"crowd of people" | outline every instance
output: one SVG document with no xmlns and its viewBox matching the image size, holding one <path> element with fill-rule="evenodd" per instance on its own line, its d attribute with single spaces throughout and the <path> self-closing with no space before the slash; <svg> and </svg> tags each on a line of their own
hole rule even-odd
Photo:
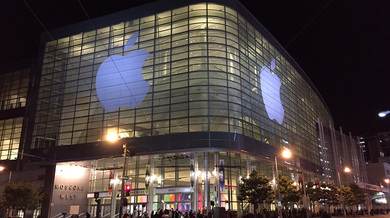
<svg viewBox="0 0 390 218">
<path fill-rule="evenodd" d="M 134 214 L 124 214 L 122 218 L 213 218 L 213 210 L 206 212 L 205 207 L 197 211 L 193 211 L 193 210 L 182 212 L 177 209 L 163 209 L 159 208 L 156 212 L 152 211 L 150 215 L 147 212 L 135 211 Z M 282 210 L 281 214 L 283 218 L 303 218 L 310 217 L 331 218 L 331 216 L 342 216 L 343 214 L 341 209 L 335 211 L 331 214 L 321 209 L 318 213 L 313 213 L 309 210 L 303 208 L 295 209 L 295 208 L 291 210 L 287 209 Z M 278 211 L 272 211 L 264 209 L 256 214 L 249 213 L 245 214 L 243 218 L 278 218 Z M 389 214 L 390 210 L 388 209 L 373 209 L 370 213 L 365 209 L 356 212 L 351 210 L 350 211 L 346 210 L 346 215 L 357 215 L 358 212 L 360 216 L 361 215 L 365 215 L 384 214 Z M 226 218 L 237 218 L 237 214 L 229 210 L 226 213 Z"/>
<path fill-rule="evenodd" d="M 151 212 L 150 217 L 149 216 L 145 210 L 144 214 L 139 211 L 137 211 L 133 214 L 126 214 L 122 217 L 124 218 L 128 218 L 126 217 L 132 218 L 212 218 L 213 214 L 212 210 L 207 213 L 205 208 L 200 209 L 202 210 L 197 211 L 193 211 L 193 210 L 182 212 L 177 209 L 176 210 L 170 209 L 171 210 L 165 209 L 163 209 L 159 208 L 156 212 L 154 211 Z M 228 218 L 232 218 L 231 216 Z"/>
</svg>

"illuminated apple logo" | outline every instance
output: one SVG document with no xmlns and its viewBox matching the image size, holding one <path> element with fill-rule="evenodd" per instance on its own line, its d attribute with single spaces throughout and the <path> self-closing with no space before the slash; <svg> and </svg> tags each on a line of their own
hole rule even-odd
<svg viewBox="0 0 390 218">
<path fill-rule="evenodd" d="M 120 107 L 135 108 L 141 104 L 149 90 L 150 84 L 144 80 L 142 73 L 142 67 L 149 54 L 146 50 L 136 50 L 124 56 L 116 55 L 110 56 L 104 60 L 98 70 L 96 78 L 96 86 L 97 96 L 100 102 L 106 111 L 111 112 Z M 124 47 L 125 52 L 131 48 L 137 40 L 138 36 L 138 33 L 134 33 L 129 39 Z"/>
<path fill-rule="evenodd" d="M 261 92 L 263 97 L 263 99 L 268 117 L 272 120 L 274 119 L 280 124 L 282 124 L 284 116 L 284 110 L 281 102 L 280 95 L 280 91 L 281 83 L 277 75 L 273 73 L 271 73 L 269 67 L 263 66 L 261 70 L 260 77 Z M 271 62 L 271 70 L 275 70 L 275 58 Z"/>
</svg>

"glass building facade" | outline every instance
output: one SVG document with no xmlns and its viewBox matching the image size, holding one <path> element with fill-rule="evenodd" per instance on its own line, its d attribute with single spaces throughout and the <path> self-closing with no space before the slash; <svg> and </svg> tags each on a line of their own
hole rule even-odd
<svg viewBox="0 0 390 218">
<path fill-rule="evenodd" d="M 318 118 L 327 122 L 332 120 L 324 103 L 299 70 L 294 68 L 290 62 L 251 24 L 235 10 L 223 5 L 200 3 L 120 23 L 52 41 L 46 42 L 43 63 L 34 133 L 34 148 L 80 144 L 101 141 L 111 132 L 122 133 L 129 137 L 148 137 L 171 134 L 198 132 L 219 132 L 242 135 L 275 147 L 280 147 L 285 140 L 293 146 L 297 155 L 319 165 L 318 150 L 315 146 L 318 136 L 316 125 Z M 146 97 L 136 109 L 120 108 L 112 112 L 105 111 L 96 95 L 95 83 L 97 71 L 104 60 L 111 55 L 125 55 L 137 49 L 145 50 L 150 54 L 143 65 L 142 72 L 143 78 L 151 85 Z M 272 59 L 276 60 L 274 72 L 281 80 L 280 95 L 284 111 L 284 119 L 282 125 L 268 117 L 261 92 L 260 73 L 262 67 L 270 67 Z M 124 44 L 130 36 L 139 32 L 138 42 L 128 52 L 124 52 Z"/>
<path fill-rule="evenodd" d="M 24 109 L 26 106 L 31 68 L 23 68 L 18 70 L 11 69 L 2 70 L 3 74 L 0 74 L 0 160 L 16 160 L 18 156 L 19 148 L 21 141 L 21 137 L 24 113 Z"/>
<path fill-rule="evenodd" d="M 145 207 L 150 211 L 160 208 L 198 209 L 202 206 L 210 207 L 209 201 L 215 199 L 218 205 L 233 210 L 240 210 L 236 195 L 236 184 L 254 168 L 269 177 L 275 177 L 274 158 L 283 147 L 293 151 L 294 157 L 289 161 L 280 160 L 282 173 L 295 180 L 301 174 L 306 180 L 328 180 L 334 178 L 335 168 L 332 144 L 324 134 L 323 123 L 333 126 L 333 120 L 327 107 L 320 95 L 299 66 L 266 30 L 236 0 L 216 3 L 176 3 L 177 7 L 156 3 L 132 9 L 109 16 L 54 31 L 57 39 L 43 38 L 42 47 L 40 83 L 31 146 L 32 150 L 66 147 L 76 147 L 81 148 L 88 144 L 110 146 L 106 138 L 113 133 L 132 140 L 137 154 L 126 161 L 127 173 L 134 190 L 133 195 L 129 197 L 131 205 Z M 148 55 L 142 66 L 142 78 L 151 86 L 134 108 L 119 107 L 109 112 L 99 100 L 96 82 L 104 61 L 112 59 L 114 55 L 125 56 L 140 50 L 146 51 Z M 106 191 L 110 182 L 109 177 L 112 172 L 119 177 L 123 176 L 118 167 L 122 165 L 122 159 L 108 156 L 103 159 L 96 159 L 86 153 L 79 161 L 88 160 L 86 164 L 91 168 L 89 192 Z M 168 193 L 163 187 L 189 187 L 191 177 L 190 166 L 193 161 L 196 166 L 196 189 Z M 218 166 L 222 159 L 226 167 L 224 192 L 213 191 L 213 187 L 218 185 Z M 150 167 L 152 180 L 149 193 L 145 192 L 147 166 Z M 125 46 L 128 39 L 139 34 L 132 48 Z M 103 203 L 108 214 L 112 198 L 104 198 Z M 92 212 L 95 204 L 92 198 L 87 202 Z M 113 67 L 123 76 L 127 72 L 120 72 L 119 62 Z M 112 93 L 108 98 L 117 98 L 116 93 Z M 131 90 L 129 82 L 124 92 Z M 135 210 L 130 205 L 127 210 Z"/>
</svg>

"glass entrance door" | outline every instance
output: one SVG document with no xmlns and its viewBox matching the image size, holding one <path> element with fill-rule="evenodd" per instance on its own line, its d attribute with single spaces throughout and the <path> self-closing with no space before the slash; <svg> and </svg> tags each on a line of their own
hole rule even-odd
<svg viewBox="0 0 390 218">
<path fill-rule="evenodd" d="M 161 208 L 171 210 L 176 210 L 176 209 L 183 213 L 191 210 L 191 194 L 184 193 L 182 194 L 167 194 L 161 195 L 161 197 L 163 200 L 161 201 L 162 205 Z"/>
</svg>

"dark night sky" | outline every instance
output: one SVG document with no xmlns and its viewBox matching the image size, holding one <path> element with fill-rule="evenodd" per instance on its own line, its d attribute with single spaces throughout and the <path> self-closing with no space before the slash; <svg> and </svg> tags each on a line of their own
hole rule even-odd
<svg viewBox="0 0 390 218">
<path fill-rule="evenodd" d="M 345 132 L 351 131 L 353 135 L 368 135 L 386 131 L 390 131 L 390 116 L 386 118 L 378 118 L 377 113 L 382 110 L 390 110 L 390 1 L 386 0 L 318 0 L 314 1 L 306 0 L 240 0 L 286 49 L 306 73 L 318 89 L 325 100 L 332 114 L 336 127 L 342 126 Z M 9 1 L 0 1 L 0 22 L 2 30 L 0 37 L 0 65 L 37 56 L 40 35 L 44 30 L 37 20 L 22 0 Z M 41 0 L 37 1 L 25 0 L 48 30 L 86 20 L 87 18 L 79 4 L 78 0 L 58 1 Z M 129 8 L 152 0 L 129 0 L 125 1 L 93 0 L 80 0 L 88 14 L 92 18 Z"/>
</svg>

